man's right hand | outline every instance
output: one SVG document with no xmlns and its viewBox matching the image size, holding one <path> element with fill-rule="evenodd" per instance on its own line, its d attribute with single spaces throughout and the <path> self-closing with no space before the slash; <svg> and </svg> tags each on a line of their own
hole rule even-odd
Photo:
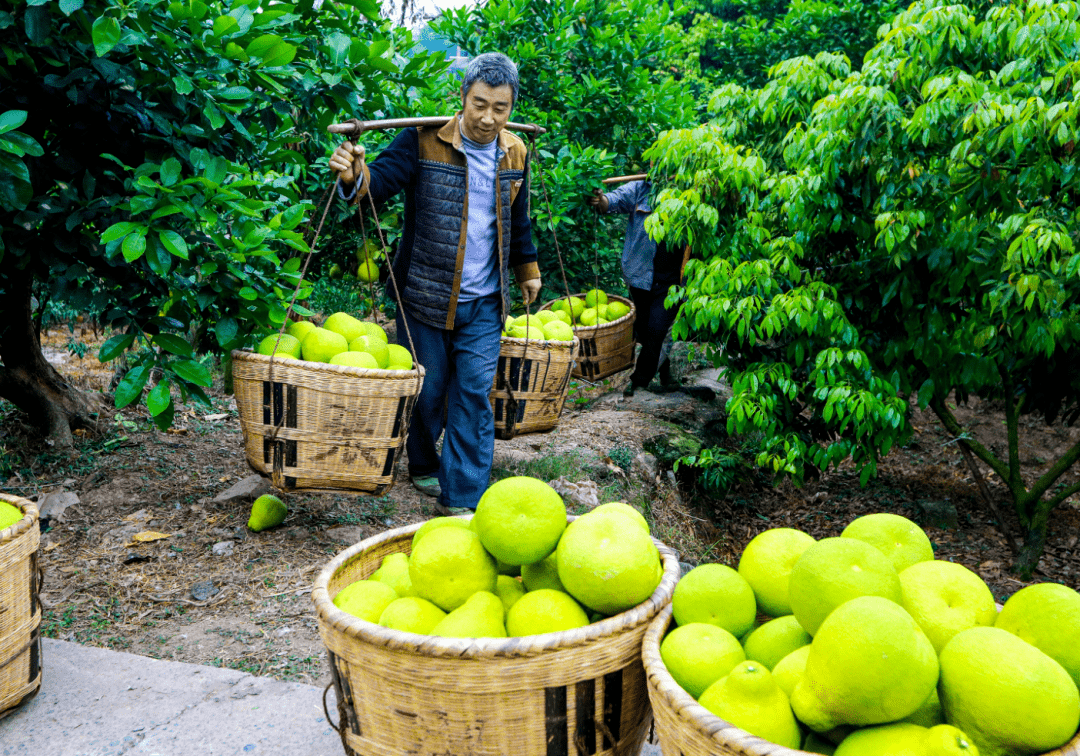
<svg viewBox="0 0 1080 756">
<path fill-rule="evenodd" d="M 587 195 L 585 200 L 587 204 L 596 208 L 602 213 L 606 213 L 608 209 L 609 205 L 608 199 L 601 189 L 594 189 L 592 195 Z"/>
<path fill-rule="evenodd" d="M 362 168 L 364 164 L 365 152 L 364 146 L 347 141 L 335 149 L 329 160 L 329 165 L 344 186 L 351 186 L 362 174 Z"/>
</svg>

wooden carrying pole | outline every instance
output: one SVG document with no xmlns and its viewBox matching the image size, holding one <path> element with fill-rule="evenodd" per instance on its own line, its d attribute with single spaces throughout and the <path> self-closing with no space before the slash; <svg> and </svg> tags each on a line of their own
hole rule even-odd
<svg viewBox="0 0 1080 756">
<path fill-rule="evenodd" d="M 606 185 L 611 184 L 642 180 L 646 180 L 648 178 L 648 174 L 635 174 L 631 175 L 619 176 L 607 178 L 602 180 L 602 183 Z"/>
<path fill-rule="evenodd" d="M 367 121 L 361 121 L 331 124 L 328 128 L 329 133 L 347 135 L 356 135 L 365 131 L 395 129 L 424 126 L 442 127 L 448 122 L 453 116 L 422 117 L 389 119 Z M 535 124 L 524 124 L 512 122 L 508 122 L 504 128 L 516 131 L 544 134 L 546 129 Z"/>
</svg>

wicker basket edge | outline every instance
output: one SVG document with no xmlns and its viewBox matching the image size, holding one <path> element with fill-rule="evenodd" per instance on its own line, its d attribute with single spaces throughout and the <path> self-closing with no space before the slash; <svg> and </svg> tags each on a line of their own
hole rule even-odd
<svg viewBox="0 0 1080 756">
<path fill-rule="evenodd" d="M 38 520 L 39 512 L 36 503 L 21 497 L 0 493 L 0 500 L 17 507 L 22 510 L 24 517 L 6 529 L 0 531 L 0 544 L 16 539 L 30 530 Z"/>
<path fill-rule="evenodd" d="M 579 330 L 589 332 L 584 338 L 592 338 L 595 333 L 601 329 L 606 329 L 613 326 L 622 325 L 623 320 L 632 319 L 636 316 L 636 309 L 632 300 L 620 295 L 608 294 L 609 302 L 613 299 L 620 301 L 630 307 L 630 309 L 627 314 L 613 321 L 607 323 L 590 326 L 573 326 L 576 335 Z M 559 297 L 545 303 L 539 308 L 540 310 L 551 309 L 551 305 L 555 302 L 565 298 Z M 584 293 L 577 293 L 570 295 L 580 298 L 584 296 Z"/>
<path fill-rule="evenodd" d="M 291 368 L 300 368 L 317 372 L 323 372 L 340 375 L 399 380 L 413 380 L 425 377 L 426 371 L 422 365 L 417 365 L 411 370 L 396 370 L 363 368 L 287 358 L 287 360 L 279 359 L 273 359 L 269 356 L 256 353 L 248 349 L 238 349 L 232 351 L 232 359 L 267 365 L 271 363 Z"/>
</svg>

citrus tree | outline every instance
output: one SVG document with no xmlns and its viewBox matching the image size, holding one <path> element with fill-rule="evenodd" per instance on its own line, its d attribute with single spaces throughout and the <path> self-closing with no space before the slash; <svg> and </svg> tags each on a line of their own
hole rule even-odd
<svg viewBox="0 0 1080 756">
<path fill-rule="evenodd" d="M 59 300 L 118 331 L 101 349 L 100 359 L 108 362 L 129 350 L 129 370 L 115 391 L 116 408 L 143 398 L 160 428 L 171 424 L 177 402 L 204 401 L 211 379 L 203 352 L 224 352 L 250 341 L 251 334 L 280 326 L 295 290 L 302 301 L 309 287 L 299 285 L 313 207 L 328 184 L 324 159 L 330 147 L 326 125 L 355 114 L 379 116 L 422 96 L 446 65 L 422 53 L 405 60 L 412 39 L 380 18 L 377 0 L 284 3 L 265 0 L 61 0 L 16 0 L 0 12 L 0 131 L 0 396 L 20 407 L 56 444 L 71 444 L 73 427 L 93 424 L 97 408 L 42 358 L 32 303 Z"/>
<path fill-rule="evenodd" d="M 1038 475 L 1021 475 L 1019 450 L 1021 414 L 1072 422 L 1080 415 L 1080 249 L 1080 164 L 1076 150 L 1080 118 L 1080 5 L 1036 0 L 978 7 L 920 0 L 885 27 L 857 73 L 843 55 L 823 54 L 778 63 L 761 89 L 725 86 L 711 100 L 715 119 L 707 126 L 664 134 L 650 153 L 666 171 L 679 174 L 679 185 L 665 191 L 651 223 L 656 237 L 687 239 L 694 249 L 678 330 L 712 333 L 734 386 L 727 427 L 735 433 L 759 432 L 765 440 L 758 462 L 793 478 L 851 461 L 868 481 L 882 456 L 912 433 L 906 413 L 909 396 L 933 410 L 958 441 L 998 475 L 1011 496 L 1024 535 L 1014 569 L 1029 576 L 1043 549 L 1050 512 L 1080 488 L 1068 475 L 1080 454 L 1076 444 Z M 1001 455 L 970 436 L 951 410 L 950 397 L 962 402 L 971 394 L 1004 403 L 1008 444 Z"/>
</svg>

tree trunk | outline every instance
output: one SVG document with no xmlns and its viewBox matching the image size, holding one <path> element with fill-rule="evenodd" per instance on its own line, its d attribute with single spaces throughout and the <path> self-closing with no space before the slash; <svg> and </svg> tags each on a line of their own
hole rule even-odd
<svg viewBox="0 0 1080 756">
<path fill-rule="evenodd" d="M 1047 535 L 1047 523 L 1044 517 L 1036 520 L 1028 527 L 1024 528 L 1023 542 L 1013 563 L 1012 572 L 1025 581 L 1029 581 L 1043 554 Z"/>
<path fill-rule="evenodd" d="M 25 271 L 9 270 L 8 275 L 9 288 L 5 297 L 0 298 L 0 321 L 3 325 L 0 336 L 0 395 L 28 414 L 32 423 L 58 447 L 70 448 L 74 444 L 72 429 L 80 427 L 94 427 L 96 423 L 96 406 L 88 395 L 72 386 L 44 358 L 31 313 L 31 278 Z"/>
</svg>

